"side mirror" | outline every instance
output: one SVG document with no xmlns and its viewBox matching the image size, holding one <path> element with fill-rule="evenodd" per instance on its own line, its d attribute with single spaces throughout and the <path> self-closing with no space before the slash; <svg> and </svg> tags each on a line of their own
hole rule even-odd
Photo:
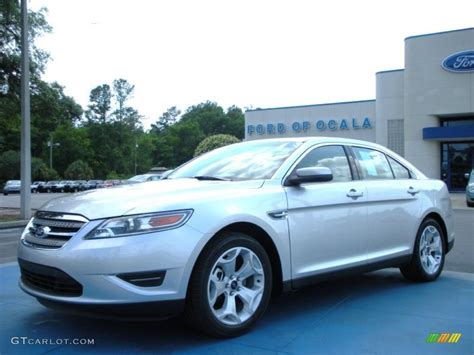
<svg viewBox="0 0 474 355">
<path fill-rule="evenodd" d="M 330 169 L 326 167 L 309 167 L 305 168 L 301 168 L 297 169 L 295 174 L 290 175 L 286 180 L 284 186 L 294 186 L 299 185 L 303 183 L 320 182 L 325 182 L 330 181 L 334 178 Z"/>
<path fill-rule="evenodd" d="M 465 173 L 464 176 L 465 179 L 469 179 L 469 175 L 471 175 L 469 173 Z"/>
</svg>

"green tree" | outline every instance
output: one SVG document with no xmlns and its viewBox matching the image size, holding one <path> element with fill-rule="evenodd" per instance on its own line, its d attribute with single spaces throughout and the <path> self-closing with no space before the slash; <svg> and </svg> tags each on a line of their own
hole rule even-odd
<svg viewBox="0 0 474 355">
<path fill-rule="evenodd" d="M 87 129 L 83 128 L 84 127 L 77 128 L 69 124 L 60 124 L 53 133 L 53 139 L 55 143 L 59 143 L 59 146 L 53 150 L 53 164 L 56 170 L 62 175 L 64 175 L 65 171 L 71 163 L 77 160 L 84 160 L 88 161 L 93 159 L 94 155 L 88 133 Z"/>
<path fill-rule="evenodd" d="M 189 107 L 186 111 L 182 116 L 180 122 L 184 123 L 192 121 L 198 124 L 202 132 L 206 136 L 222 133 L 226 133 L 226 123 L 227 119 L 223 109 L 217 103 L 208 101 L 203 103 Z"/>
<path fill-rule="evenodd" d="M 0 3 L 0 80 L 6 80 L 11 88 L 13 92 L 20 92 L 15 89 L 20 87 L 20 77 L 21 73 L 20 68 L 21 46 L 21 14 L 19 0 L 2 0 Z M 30 66 L 30 70 L 32 78 L 38 78 L 40 74 L 44 71 L 49 55 L 44 51 L 35 46 L 35 40 L 44 34 L 52 31 L 51 26 L 46 22 L 45 15 L 47 12 L 46 8 L 41 8 L 36 12 L 32 11 L 28 11 L 29 28 Z"/>
<path fill-rule="evenodd" d="M 93 172 L 89 165 L 85 162 L 81 160 L 77 160 L 73 162 L 72 162 L 65 171 L 64 176 L 66 179 L 77 180 L 89 180 L 89 179 L 93 178 Z"/>
<path fill-rule="evenodd" d="M 195 150 L 194 156 L 198 156 L 205 153 L 224 146 L 240 142 L 239 139 L 234 136 L 229 135 L 225 134 L 219 134 L 217 135 L 210 136 L 201 141 Z"/>
<path fill-rule="evenodd" d="M 104 84 L 98 86 L 91 90 L 89 97 L 90 104 L 88 105 L 88 109 L 86 113 L 86 118 L 91 121 L 98 122 L 106 122 L 111 108 L 112 95 L 110 87 L 108 84 Z"/>
<path fill-rule="evenodd" d="M 175 107 L 177 106 L 174 106 L 170 108 L 165 112 L 158 118 L 157 122 L 151 125 L 151 132 L 154 133 L 161 133 L 176 122 L 178 118 L 181 113 L 182 112 Z"/>
<path fill-rule="evenodd" d="M 17 151 L 6 151 L 0 155 L 0 180 L 12 180 L 20 178 L 20 153 Z"/>
<path fill-rule="evenodd" d="M 0 152 L 10 150 L 20 150 L 20 141 L 18 138 L 20 135 L 20 102 L 21 72 L 20 67 L 21 45 L 20 10 L 19 1 L 15 0 L 2 0 L 0 3 L 0 86 L 6 85 L 8 89 L 5 93 L 0 91 Z M 40 74 L 43 72 L 48 59 L 48 54 L 35 46 L 35 40 L 42 35 L 51 31 L 51 28 L 46 21 L 45 16 L 47 10 L 43 8 L 36 12 L 30 10 L 28 14 L 29 19 L 30 61 L 31 84 L 32 96 L 36 94 L 40 80 Z"/>
<path fill-rule="evenodd" d="M 227 118 L 226 131 L 225 133 L 236 137 L 241 140 L 244 138 L 245 132 L 245 117 L 243 111 L 238 107 L 234 105 L 228 108 L 226 114 Z"/>
<path fill-rule="evenodd" d="M 113 96 L 115 100 L 117 105 L 117 109 L 114 113 L 116 120 L 121 121 L 125 118 L 127 113 L 126 110 L 126 103 L 129 99 L 133 97 L 133 93 L 135 86 L 130 84 L 127 80 L 123 79 L 117 79 L 113 81 Z"/>
</svg>

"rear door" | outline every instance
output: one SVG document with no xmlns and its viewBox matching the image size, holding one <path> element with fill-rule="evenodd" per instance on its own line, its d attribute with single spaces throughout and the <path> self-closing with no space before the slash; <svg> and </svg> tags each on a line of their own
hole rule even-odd
<svg viewBox="0 0 474 355">
<path fill-rule="evenodd" d="M 411 178 L 409 170 L 396 160 L 375 149 L 354 146 L 352 149 L 357 162 L 361 177 L 366 183 L 367 190 L 368 222 L 369 227 L 367 251 L 368 262 L 376 262 L 382 260 L 400 257 L 411 253 L 421 211 L 421 203 L 419 197 L 420 188 L 419 181 Z"/>
<path fill-rule="evenodd" d="M 288 203 L 288 214 L 287 219 L 289 224 L 292 264 L 292 275 L 295 283 L 309 281 L 314 276 L 365 263 L 366 259 L 367 227 L 367 195 L 364 182 L 359 180 L 353 165 L 351 169 L 351 164 L 345 149 L 342 145 L 326 145 L 311 149 L 294 168 L 292 175 L 298 168 L 323 166 L 331 169 L 333 176 L 333 180 L 328 182 L 305 183 L 298 186 L 284 186 Z"/>
</svg>

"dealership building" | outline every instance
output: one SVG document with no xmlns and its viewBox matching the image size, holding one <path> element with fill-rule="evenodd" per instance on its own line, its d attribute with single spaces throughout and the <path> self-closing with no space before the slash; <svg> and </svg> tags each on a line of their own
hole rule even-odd
<svg viewBox="0 0 474 355">
<path fill-rule="evenodd" d="M 316 136 L 329 136 L 360 139 L 378 143 L 391 149 L 409 160 L 429 177 L 444 179 L 451 191 L 462 191 L 466 185 L 465 173 L 470 172 L 474 165 L 474 28 L 464 29 L 409 37 L 405 39 L 405 69 L 376 72 L 376 99 L 372 100 L 250 110 L 245 112 L 245 140 L 281 137 Z"/>
</svg>

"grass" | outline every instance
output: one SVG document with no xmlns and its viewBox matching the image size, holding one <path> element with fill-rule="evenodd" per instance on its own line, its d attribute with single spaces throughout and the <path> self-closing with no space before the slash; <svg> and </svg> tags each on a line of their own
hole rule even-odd
<svg viewBox="0 0 474 355">
<path fill-rule="evenodd" d="M 13 221 L 20 220 L 20 216 L 18 215 L 0 215 L 0 223 L 3 222 L 8 222 Z"/>
</svg>

